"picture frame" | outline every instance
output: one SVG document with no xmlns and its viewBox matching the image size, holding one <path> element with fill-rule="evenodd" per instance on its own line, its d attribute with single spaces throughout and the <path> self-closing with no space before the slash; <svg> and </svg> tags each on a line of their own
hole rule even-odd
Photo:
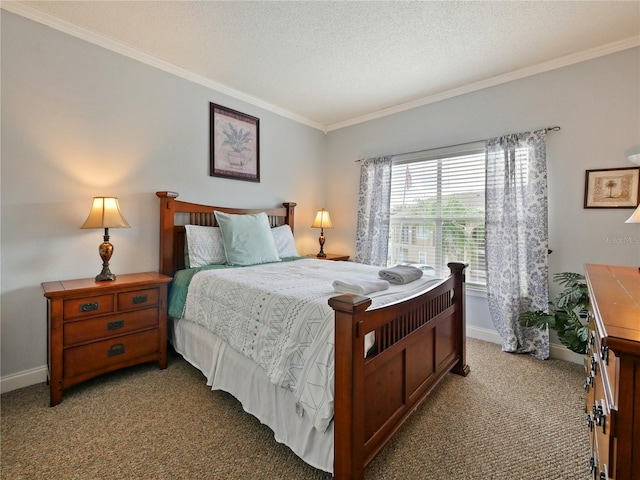
<svg viewBox="0 0 640 480">
<path fill-rule="evenodd" d="M 254 182 L 260 182 L 259 127 L 259 118 L 210 102 L 210 176 Z"/>
<path fill-rule="evenodd" d="M 636 208 L 640 201 L 640 168 L 636 167 L 631 167 L 627 168 L 612 168 L 606 169 L 586 170 L 585 185 L 584 208 Z"/>
</svg>

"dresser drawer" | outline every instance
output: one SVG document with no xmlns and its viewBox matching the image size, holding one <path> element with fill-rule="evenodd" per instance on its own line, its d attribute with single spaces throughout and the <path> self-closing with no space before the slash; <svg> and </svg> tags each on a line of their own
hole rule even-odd
<svg viewBox="0 0 640 480">
<path fill-rule="evenodd" d="M 157 307 L 142 310 L 101 317 L 93 319 L 70 322 L 66 322 L 64 326 L 64 345 L 67 346 L 106 338 L 111 336 L 120 335 L 134 331 L 158 326 L 159 311 Z"/>
<path fill-rule="evenodd" d="M 73 299 L 64 300 L 63 307 L 63 315 L 65 320 L 91 317 L 103 314 L 114 312 L 114 296 L 112 295 L 103 295 Z"/>
<path fill-rule="evenodd" d="M 158 288 L 150 288 L 148 289 L 118 293 L 118 310 L 121 311 L 141 308 L 158 304 L 159 294 Z"/>
<path fill-rule="evenodd" d="M 112 367 L 147 355 L 157 354 L 159 346 L 159 331 L 156 329 L 81 346 L 64 350 L 64 378 L 70 378 L 100 370 L 108 370 Z"/>
</svg>

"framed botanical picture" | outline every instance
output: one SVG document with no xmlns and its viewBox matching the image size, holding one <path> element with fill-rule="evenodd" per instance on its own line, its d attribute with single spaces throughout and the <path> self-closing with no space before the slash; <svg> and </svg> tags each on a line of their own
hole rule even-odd
<svg viewBox="0 0 640 480">
<path fill-rule="evenodd" d="M 210 103 L 210 176 L 257 182 L 260 182 L 259 147 L 259 119 L 255 117 L 218 105 Z"/>
<path fill-rule="evenodd" d="M 635 208 L 639 205 L 640 191 L 640 168 L 634 167 L 629 168 L 586 170 L 585 187 L 584 208 Z"/>
</svg>

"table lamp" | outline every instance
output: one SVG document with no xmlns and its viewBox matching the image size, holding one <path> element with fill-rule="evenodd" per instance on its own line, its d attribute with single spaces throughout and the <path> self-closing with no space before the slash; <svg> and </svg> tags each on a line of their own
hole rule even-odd
<svg viewBox="0 0 640 480">
<path fill-rule="evenodd" d="M 320 236 L 319 238 L 320 250 L 316 257 L 320 258 L 326 258 L 326 254 L 324 253 L 323 248 L 325 243 L 324 228 L 330 229 L 334 227 L 333 226 L 330 217 L 329 212 L 324 209 L 320 209 L 322 210 L 318 210 L 314 221 L 311 227 L 314 228 L 320 228 L 321 230 Z"/>
<path fill-rule="evenodd" d="M 92 206 L 89 214 L 85 222 L 80 228 L 85 229 L 104 228 L 104 239 L 103 243 L 99 245 L 99 254 L 103 262 L 102 272 L 95 277 L 95 281 L 108 281 L 115 280 L 116 276 L 109 270 L 109 264 L 113 251 L 113 246 L 109 241 L 109 228 L 131 228 L 123 216 L 120 210 L 117 197 L 94 197 Z"/>
</svg>

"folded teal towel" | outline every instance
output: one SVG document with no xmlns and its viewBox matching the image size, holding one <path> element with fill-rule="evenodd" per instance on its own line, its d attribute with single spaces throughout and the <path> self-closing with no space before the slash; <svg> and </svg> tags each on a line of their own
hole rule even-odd
<svg viewBox="0 0 640 480">
<path fill-rule="evenodd" d="M 418 268 L 407 265 L 397 265 L 387 269 L 379 270 L 379 277 L 393 284 L 405 284 L 420 279 L 424 273 Z"/>
</svg>

